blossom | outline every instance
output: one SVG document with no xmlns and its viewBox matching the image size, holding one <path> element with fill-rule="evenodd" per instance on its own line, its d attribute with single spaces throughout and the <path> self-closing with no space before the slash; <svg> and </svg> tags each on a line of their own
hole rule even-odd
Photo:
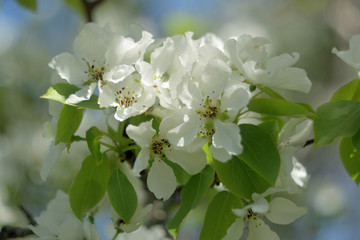
<svg viewBox="0 0 360 240">
<path fill-rule="evenodd" d="M 238 217 L 232 225 L 228 229 L 226 235 L 221 239 L 226 240 L 232 240 L 239 239 L 242 235 L 246 224 L 248 224 L 249 230 L 249 234 L 246 240 L 256 240 L 260 239 L 275 240 L 280 240 L 279 236 L 269 228 L 262 218 L 265 217 L 270 221 L 277 224 L 289 224 L 302 216 L 307 212 L 306 208 L 296 206 L 294 203 L 289 200 L 282 197 L 276 197 L 269 202 L 264 198 L 257 199 L 254 203 L 248 205 L 241 209 L 233 209 L 233 213 Z"/>
<path fill-rule="evenodd" d="M 305 93 L 309 92 L 311 88 L 311 82 L 308 78 L 305 71 L 299 68 L 291 67 L 293 65 L 298 61 L 299 57 L 299 53 L 293 53 L 292 55 L 284 54 L 270 58 L 264 63 L 264 67 L 259 66 L 258 62 L 254 61 L 249 61 L 243 64 L 244 75 L 249 82 L 256 85 L 263 85 L 276 90 L 281 89 L 297 91 Z"/>
<path fill-rule="evenodd" d="M 165 200 L 169 198 L 175 190 L 176 186 L 176 177 L 171 167 L 166 163 L 165 158 L 179 165 L 187 172 L 192 175 L 201 171 L 206 166 L 206 157 L 201 148 L 203 142 L 201 141 L 188 148 L 181 148 L 173 145 L 164 136 L 164 125 L 161 123 L 159 127 L 159 134 L 152 126 L 152 120 L 142 123 L 138 126 L 130 125 L 126 128 L 126 133 L 142 148 L 136 159 L 133 170 L 136 175 L 139 175 L 140 171 L 147 168 L 150 164 L 150 169 L 148 174 L 147 183 L 149 189 L 159 199 L 163 198 Z"/>
<path fill-rule="evenodd" d="M 116 34 L 105 28 L 102 28 L 97 25 L 92 23 L 87 23 L 83 28 L 74 41 L 74 55 L 67 52 L 59 54 L 52 59 L 49 66 L 57 71 L 60 77 L 66 80 L 71 84 L 84 86 L 84 87 L 75 93 L 70 95 L 66 102 L 70 104 L 74 104 L 89 99 L 97 86 L 101 88 L 105 81 L 118 82 L 130 75 L 136 69 L 132 66 L 137 60 L 142 59 L 146 49 L 153 41 L 151 33 L 143 32 L 142 39 L 135 43 L 133 39 L 124 37 L 120 35 Z M 116 72 L 116 77 L 112 74 L 115 68 Z"/>
<path fill-rule="evenodd" d="M 231 158 L 231 155 L 236 155 L 242 152 L 240 131 L 237 125 L 233 122 L 240 109 L 246 106 L 249 100 L 249 95 L 244 85 L 240 82 L 231 80 L 231 69 L 221 58 L 225 57 L 220 50 L 216 50 L 211 46 L 204 46 L 199 50 L 200 58 L 192 73 L 184 77 L 182 82 L 177 89 L 177 96 L 185 106 L 167 117 L 163 119 L 162 123 L 167 129 L 166 137 L 175 145 L 181 147 L 190 145 L 199 135 L 211 143 L 210 150 L 215 158 L 220 161 L 224 162 Z"/>
<path fill-rule="evenodd" d="M 358 70 L 360 70 L 360 34 L 357 34 L 352 37 L 349 42 L 349 49 L 344 51 L 339 51 L 335 48 L 332 49 L 332 53 L 336 54 L 339 57 L 346 63 L 352 67 Z"/>
<path fill-rule="evenodd" d="M 57 239 L 61 240 L 76 239 L 100 240 L 100 234 L 96 230 L 94 225 L 88 223 L 85 219 L 83 223 L 73 214 L 69 202 L 69 198 L 66 194 L 61 191 L 57 191 L 55 198 L 48 203 L 47 209 L 40 214 L 40 216 L 35 218 L 38 225 L 29 227 L 38 237 L 34 239 Z"/>
</svg>

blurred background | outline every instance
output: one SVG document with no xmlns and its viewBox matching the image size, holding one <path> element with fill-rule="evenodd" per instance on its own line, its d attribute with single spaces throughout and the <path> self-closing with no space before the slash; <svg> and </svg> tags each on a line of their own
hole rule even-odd
<svg viewBox="0 0 360 240">
<path fill-rule="evenodd" d="M 56 189 L 68 190 L 87 153 L 86 146 L 79 145 L 69 154 L 63 153 L 46 182 L 42 181 L 39 173 L 44 158 L 48 152 L 51 141 L 43 136 L 43 124 L 51 119 L 48 109 L 49 101 L 39 98 L 57 78 L 47 64 L 56 55 L 64 51 L 72 52 L 72 42 L 86 20 L 81 8 L 67 4 L 70 0 L 38 0 L 36 10 L 30 10 L 23 7 L 14 0 L 0 0 L 0 228 L 4 225 L 25 226 L 27 222 L 19 208 L 20 204 L 36 216 L 46 207 L 46 203 L 55 195 Z M 360 33 L 360 0 L 184 0 L 179 1 L 163 0 L 105 0 L 93 9 L 92 20 L 102 25 L 108 25 L 114 30 L 133 37 L 141 30 L 147 30 L 157 38 L 193 31 L 196 38 L 208 32 L 212 32 L 224 39 L 246 33 L 256 36 L 267 36 L 272 42 L 272 56 L 283 53 L 299 52 L 301 57 L 296 66 L 305 69 L 313 83 L 312 91 L 308 94 L 298 94 L 285 96 L 290 99 L 309 103 L 315 108 L 328 101 L 336 89 L 347 82 L 357 77 L 357 73 L 330 52 L 334 46 L 341 50 L 348 49 L 348 40 L 355 34 Z M 331 146 L 312 149 L 308 147 L 298 152 L 298 158 L 306 167 L 310 175 L 308 186 L 301 196 L 293 196 L 298 204 L 308 206 L 308 214 L 289 226 L 270 226 L 284 239 L 303 240 L 307 239 L 324 240 L 358 240 L 360 235 L 360 190 L 343 169 L 335 141 Z M 199 210 L 188 217 L 179 236 L 180 240 L 197 239 L 205 213 Z M 84 117 L 96 125 L 96 115 L 89 111 Z M 109 216 L 105 214 L 101 218 L 104 222 L 109 221 Z M 87 126 L 81 126 L 80 131 L 85 132 Z M 99 231 L 103 228 L 103 224 L 99 224 Z"/>
</svg>

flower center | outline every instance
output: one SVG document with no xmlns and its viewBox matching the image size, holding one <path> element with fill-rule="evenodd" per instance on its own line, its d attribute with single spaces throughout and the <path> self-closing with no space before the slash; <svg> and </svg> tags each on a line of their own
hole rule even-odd
<svg viewBox="0 0 360 240">
<path fill-rule="evenodd" d="M 84 85 L 88 85 L 91 83 L 101 81 L 103 80 L 103 76 L 108 66 L 108 64 L 107 66 L 104 60 L 102 63 L 95 64 L 95 59 L 92 64 L 87 61 L 84 59 L 83 59 L 86 63 L 88 67 L 88 70 L 83 72 L 88 75 L 89 79 L 89 80 L 84 83 Z"/>
<path fill-rule="evenodd" d="M 162 158 L 166 157 L 165 156 L 164 151 L 163 153 L 164 148 L 168 148 L 171 147 L 171 144 L 170 144 L 168 139 L 167 139 L 161 138 L 163 139 L 154 139 L 151 146 L 151 149 L 154 154 L 160 156 Z"/>
<path fill-rule="evenodd" d="M 134 91 L 127 87 L 124 87 L 120 90 L 116 91 L 117 102 L 122 106 L 123 106 L 126 108 L 132 106 L 134 102 L 135 104 L 137 101 L 138 100 L 134 97 L 136 96 Z"/>
</svg>

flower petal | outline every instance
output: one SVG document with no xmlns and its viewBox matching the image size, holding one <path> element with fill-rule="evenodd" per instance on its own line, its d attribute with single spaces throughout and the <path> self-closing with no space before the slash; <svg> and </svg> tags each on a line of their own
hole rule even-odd
<svg viewBox="0 0 360 240">
<path fill-rule="evenodd" d="M 242 151 L 240 132 L 239 128 L 236 124 L 232 123 L 226 123 L 222 122 L 219 120 L 215 120 L 215 132 L 212 138 L 214 147 L 219 148 L 224 148 L 231 155 L 237 155 L 241 153 Z"/>
<path fill-rule="evenodd" d="M 226 234 L 222 239 L 223 240 L 239 240 L 243 233 L 244 227 L 245 227 L 244 220 L 241 218 L 237 218 L 233 224 L 228 228 Z"/>
<path fill-rule="evenodd" d="M 130 124 L 126 129 L 126 131 L 127 135 L 131 138 L 141 147 L 149 147 L 152 141 L 153 136 L 157 133 L 156 132 L 154 128 L 153 130 L 152 124 L 152 120 L 146 122 L 142 122 L 139 126 L 135 126 Z"/>
<path fill-rule="evenodd" d="M 165 152 L 167 158 L 181 166 L 185 171 L 192 175 L 196 174 L 202 170 L 206 165 L 206 155 L 204 151 L 200 148 L 200 149 L 194 152 L 190 152 L 186 151 L 181 148 L 174 147 L 169 150 Z"/>
<path fill-rule="evenodd" d="M 48 178 L 47 177 L 54 166 L 60 155 L 64 149 L 65 149 L 66 145 L 65 143 L 60 143 L 56 145 L 54 145 L 54 142 L 52 142 L 48 153 L 44 160 L 43 159 L 43 164 L 41 168 L 40 175 L 42 180 L 44 181 Z"/>
<path fill-rule="evenodd" d="M 51 68 L 55 69 L 61 78 L 67 80 L 70 84 L 74 84 L 77 85 L 87 80 L 88 76 L 83 72 L 88 69 L 87 68 L 84 62 L 83 66 L 74 55 L 66 52 L 58 55 L 53 58 L 49 64 Z"/>
<path fill-rule="evenodd" d="M 105 72 L 104 76 L 103 77 L 104 80 L 109 81 L 115 83 L 122 81 L 132 73 L 135 71 L 135 68 L 129 65 L 128 65 L 122 64 L 124 65 L 118 65 L 111 68 L 110 71 Z"/>
<path fill-rule="evenodd" d="M 151 192 L 153 192 L 156 197 L 156 198 L 166 200 L 173 194 L 176 188 L 176 178 L 173 171 L 171 167 L 170 167 L 165 163 L 156 157 L 148 174 L 147 183 L 148 187 Z"/>
<path fill-rule="evenodd" d="M 183 108 L 174 112 L 169 116 L 163 119 L 160 125 L 160 134 L 164 136 L 173 144 L 179 147 L 187 146 L 193 142 L 197 135 L 200 129 L 200 125 L 201 123 L 198 115 L 189 109 Z"/>
<path fill-rule="evenodd" d="M 259 218 L 255 219 L 257 220 L 251 219 L 249 222 L 249 234 L 247 240 L 262 240 L 264 239 L 269 240 L 280 240 L 279 236 L 273 231 L 271 230 L 267 224 L 265 224 L 265 222 Z"/>
<path fill-rule="evenodd" d="M 149 148 L 145 147 L 141 149 L 136 158 L 136 160 L 134 164 L 133 171 L 138 177 L 139 175 L 139 173 L 143 170 L 147 168 L 149 164 L 150 155 L 150 151 Z"/>
<path fill-rule="evenodd" d="M 280 197 L 276 197 L 278 198 L 274 198 L 269 204 L 270 206 L 270 210 L 267 214 L 266 212 L 266 217 L 271 221 L 278 224 L 288 224 L 299 218 L 304 215 L 307 211 L 308 210 L 304 207 L 299 207 L 291 201 L 287 199 Z"/>
<path fill-rule="evenodd" d="M 84 101 L 89 100 L 95 89 L 97 85 L 97 83 L 91 83 L 89 86 L 78 91 L 74 94 L 72 94 L 66 99 L 66 103 L 73 104 L 75 104 Z"/>
</svg>

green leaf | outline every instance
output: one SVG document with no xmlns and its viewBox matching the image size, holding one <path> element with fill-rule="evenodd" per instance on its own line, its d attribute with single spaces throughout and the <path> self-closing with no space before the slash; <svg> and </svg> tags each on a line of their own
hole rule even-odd
<svg viewBox="0 0 360 240">
<path fill-rule="evenodd" d="M 41 96 L 41 98 L 48 99 L 60 102 L 62 103 L 80 108 L 85 108 L 89 109 L 100 110 L 101 109 L 98 104 L 98 98 L 96 95 L 92 95 L 89 100 L 83 101 L 76 104 L 72 104 L 66 103 L 66 99 L 72 94 L 76 93 L 76 92 L 81 89 L 76 86 L 70 84 L 64 83 L 57 83 L 49 88 L 45 94 Z"/>
<path fill-rule="evenodd" d="M 213 166 L 216 172 L 218 177 L 225 187 L 234 194 L 239 197 L 245 199 L 250 199 L 253 192 L 262 193 L 272 185 L 267 181 L 245 164 L 243 160 L 236 156 L 231 157 L 233 158 L 224 163 L 220 162 L 216 160 L 213 160 Z"/>
<path fill-rule="evenodd" d="M 260 127 L 254 125 L 248 124 L 241 124 L 240 127 L 240 131 L 242 138 L 243 153 L 239 157 L 254 171 L 266 180 L 273 186 L 277 178 L 280 167 L 280 156 L 277 147 L 269 134 L 265 130 Z"/>
<path fill-rule="evenodd" d="M 345 137 L 347 138 L 343 138 L 340 144 L 339 150 L 342 161 L 345 168 L 349 175 L 354 181 L 358 186 L 360 182 L 360 156 L 359 152 L 355 149 L 352 143 L 352 139 L 349 137 Z"/>
<path fill-rule="evenodd" d="M 65 2 L 66 3 L 78 13 L 79 15 L 84 16 L 85 16 L 85 8 L 82 0 L 64 0 Z"/>
<path fill-rule="evenodd" d="M 181 225 L 184 219 L 192 208 L 196 207 L 207 191 L 213 182 L 214 178 L 214 171 L 208 164 L 203 171 L 191 177 L 189 181 L 185 185 L 181 192 L 181 205 L 179 209 L 171 221 L 167 224 L 167 228 L 174 238 L 176 239 L 178 233 Z"/>
<path fill-rule="evenodd" d="M 229 192 L 223 191 L 218 193 L 210 203 L 206 213 L 203 227 L 200 234 L 200 240 L 218 240 L 225 236 L 227 230 L 232 224 L 235 221 L 236 217 L 232 212 L 232 209 L 237 208 L 242 208 L 243 206 L 238 198 Z"/>
<path fill-rule="evenodd" d="M 352 137 L 352 144 L 357 151 L 358 152 L 360 153 L 360 129 L 359 129 L 356 134 Z"/>
<path fill-rule="evenodd" d="M 37 1 L 35 0 L 17 0 L 18 3 L 23 6 L 23 7 L 35 12 L 37 9 Z"/>
<path fill-rule="evenodd" d="M 112 173 L 109 179 L 108 184 L 108 195 L 110 199 L 112 206 L 121 218 L 125 223 L 129 223 L 135 212 L 137 205 L 138 199 L 134 188 L 124 173 L 122 173 L 120 169 L 115 169 Z"/>
<path fill-rule="evenodd" d="M 74 135 L 81 123 L 83 115 L 83 109 L 79 109 L 75 107 L 67 105 L 63 105 L 57 125 L 57 130 L 55 140 L 55 145 L 61 142 L 67 143 L 71 143 L 72 136 Z"/>
<path fill-rule="evenodd" d="M 277 117 L 271 117 L 273 118 L 268 118 L 262 119 L 265 121 L 258 125 L 258 127 L 259 127 L 266 131 L 272 138 L 275 144 L 277 142 L 278 136 L 279 133 L 284 124 L 283 120 L 281 118 Z"/>
<path fill-rule="evenodd" d="M 182 167 L 175 163 L 167 159 L 164 159 L 163 161 L 172 168 L 173 171 L 176 177 L 178 183 L 180 184 L 184 184 L 190 179 L 191 175 L 185 171 Z"/>
<path fill-rule="evenodd" d="M 335 92 L 330 101 L 332 102 L 336 101 L 345 100 L 354 100 L 359 101 L 360 99 L 360 79 L 354 79 L 340 88 L 337 92 Z"/>
<path fill-rule="evenodd" d="M 267 87 L 261 87 L 261 90 L 265 93 L 272 98 L 280 99 L 284 100 L 286 99 L 279 94 L 273 90 Z"/>
<path fill-rule="evenodd" d="M 317 110 L 318 118 L 314 120 L 314 133 L 315 141 L 314 146 L 318 146 L 325 145 L 329 144 L 334 138 L 341 136 L 346 136 L 344 137 L 353 136 L 357 132 L 360 126 L 360 102 L 356 101 L 349 101 L 343 100 L 341 101 L 331 102 L 321 105 Z"/>
<path fill-rule="evenodd" d="M 69 194 L 70 202 L 71 207 L 75 215 L 80 219 L 85 216 L 87 212 L 97 204 L 103 197 L 106 191 L 110 172 L 107 159 L 105 154 L 103 160 L 100 165 L 96 163 L 96 158 L 95 160 L 92 154 L 83 161 L 82 166 L 79 172 L 76 177 Z"/>
<path fill-rule="evenodd" d="M 290 102 L 284 99 L 272 98 L 255 98 L 250 101 L 247 107 L 251 111 L 263 114 L 273 115 L 277 116 L 300 117 L 305 116 L 312 119 L 316 119 L 316 115 L 312 108 L 308 104 L 302 103 L 298 103 Z"/>
<path fill-rule="evenodd" d="M 100 163 L 102 158 L 102 156 L 100 144 L 100 140 L 104 135 L 105 134 L 96 127 L 94 126 L 87 130 L 86 135 L 87 144 L 90 151 L 96 160 L 97 163 Z"/>
</svg>

